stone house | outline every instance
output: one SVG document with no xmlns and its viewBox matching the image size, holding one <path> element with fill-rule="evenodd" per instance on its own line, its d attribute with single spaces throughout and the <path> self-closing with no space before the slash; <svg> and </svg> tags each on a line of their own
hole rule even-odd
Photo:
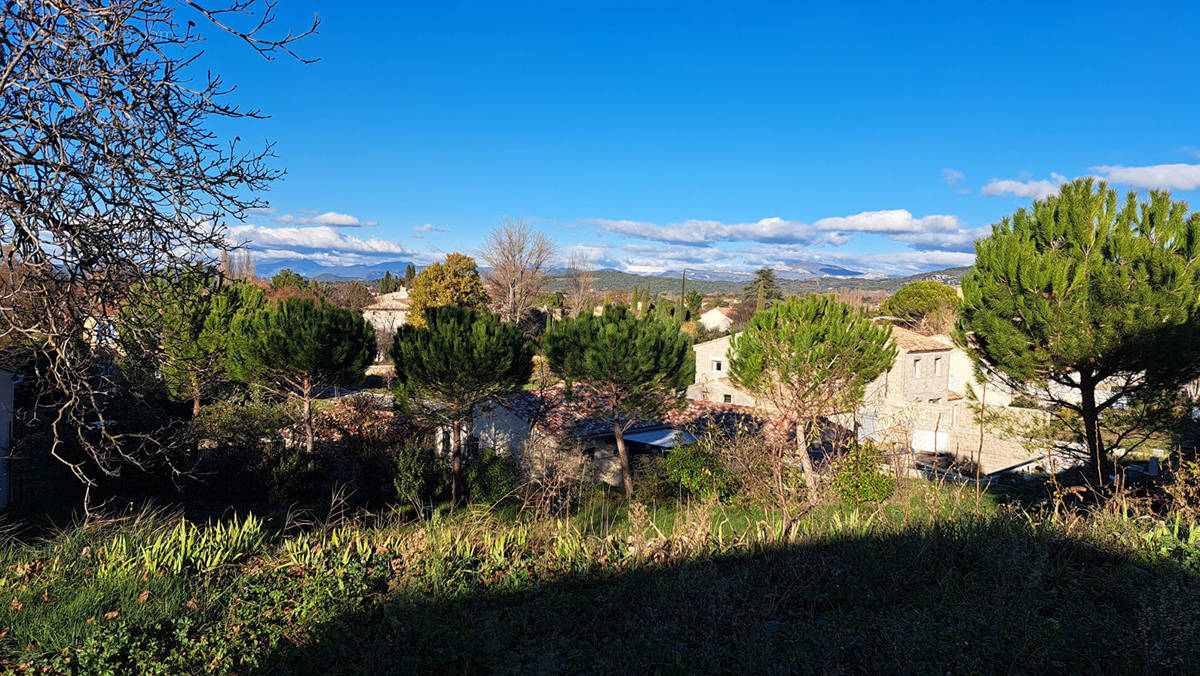
<svg viewBox="0 0 1200 676">
<path fill-rule="evenodd" d="M 363 318 L 376 330 L 394 332 L 405 323 L 409 307 L 408 290 L 402 288 L 398 291 L 379 296 L 374 303 L 363 308 L 362 313 Z"/>
<path fill-rule="evenodd" d="M 847 429 L 857 429 L 860 436 L 894 448 L 916 451 L 949 453 L 977 460 L 985 472 L 1007 468 L 1028 460 L 1030 455 L 1023 440 L 1007 438 L 987 430 L 983 431 L 983 455 L 979 453 L 981 431 L 975 411 L 976 405 L 963 395 L 968 384 L 977 392 L 981 389 L 970 368 L 969 356 L 946 339 L 925 336 L 895 325 L 891 339 L 898 351 L 893 367 L 868 385 L 863 405 L 857 410 L 834 417 L 833 422 Z M 728 377 L 730 335 L 695 345 L 695 382 L 689 387 L 688 396 L 695 399 L 750 407 L 768 412 L 770 407 L 732 384 Z M 988 385 L 988 410 L 1006 407 L 1009 400 L 1002 392 Z"/>
<path fill-rule="evenodd" d="M 732 312 L 732 308 L 724 307 L 715 307 L 701 314 L 698 320 L 700 324 L 710 331 L 724 332 L 729 331 L 733 324 Z"/>
</svg>

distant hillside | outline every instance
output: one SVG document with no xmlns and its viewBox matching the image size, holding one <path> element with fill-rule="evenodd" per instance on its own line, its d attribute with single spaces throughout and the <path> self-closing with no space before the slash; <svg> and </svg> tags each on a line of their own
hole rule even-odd
<svg viewBox="0 0 1200 676">
<path fill-rule="evenodd" d="M 779 279 L 780 284 L 786 293 L 808 293 L 837 290 L 881 290 L 890 293 L 908 283 L 925 280 L 933 280 L 952 285 L 958 285 L 970 267 L 956 267 L 903 277 L 885 278 L 869 278 L 822 277 L 807 279 Z M 600 292 L 619 288 L 630 290 L 635 286 L 650 289 L 652 293 L 677 293 L 680 288 L 680 277 L 638 275 L 612 270 L 600 270 L 593 273 L 593 284 Z M 706 294 L 715 293 L 737 293 L 744 287 L 746 281 L 718 280 L 694 280 L 689 277 L 687 284 L 689 289 L 694 289 Z M 565 290 L 569 285 L 569 277 L 563 274 L 547 276 L 545 287 L 550 291 Z"/>
</svg>

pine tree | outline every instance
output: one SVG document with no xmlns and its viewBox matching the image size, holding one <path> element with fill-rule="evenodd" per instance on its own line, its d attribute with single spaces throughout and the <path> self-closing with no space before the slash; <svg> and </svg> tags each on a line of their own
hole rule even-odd
<svg viewBox="0 0 1200 676">
<path fill-rule="evenodd" d="M 469 307 L 448 305 L 428 307 L 422 325 L 404 324 L 396 333 L 390 354 L 396 369 L 394 388 L 398 404 L 410 417 L 440 426 L 451 435 L 452 502 L 456 505 L 468 498 L 463 477 L 463 435 L 471 435 L 471 426 L 478 407 L 506 393 L 518 390 L 528 381 L 532 371 L 533 350 L 524 333 L 515 325 L 501 321 L 498 315 Z"/>
<path fill-rule="evenodd" d="M 632 498 L 633 485 L 628 452 L 623 438 L 626 430 L 634 420 L 661 417 L 666 411 L 683 404 L 686 388 L 693 381 L 694 367 L 690 337 L 674 324 L 647 318 L 637 318 L 624 308 L 606 307 L 600 316 L 583 315 L 554 324 L 543 337 L 544 352 L 550 370 L 565 381 L 570 397 L 583 408 L 611 422 L 620 461 L 626 498 Z"/>
<path fill-rule="evenodd" d="M 1052 402 L 1077 416 L 1060 416 L 1087 448 L 1089 461 L 1103 484 L 1112 470 L 1103 428 L 1114 423 L 1118 403 L 1135 408 L 1154 405 L 1200 374 L 1200 263 L 1200 216 L 1165 191 L 1151 191 L 1148 201 L 1140 202 L 1132 191 L 1121 206 L 1117 192 L 1090 178 L 1062 185 L 1059 194 L 1035 202 L 994 226 L 991 236 L 976 243 L 976 265 L 963 281 L 964 307 L 958 335 L 982 369 L 1022 393 Z"/>
<path fill-rule="evenodd" d="M 892 367 L 897 353 L 895 346 L 889 344 L 890 326 L 873 323 L 862 310 L 855 310 L 829 296 L 793 297 L 754 315 L 744 331 L 732 339 L 729 351 L 730 380 L 762 401 L 769 402 L 776 415 L 799 436 L 799 455 L 811 503 L 818 499 L 817 478 L 808 450 L 820 433 L 821 424 L 831 416 L 854 411 L 861 404 L 867 384 Z"/>
<path fill-rule="evenodd" d="M 763 268 L 756 271 L 755 276 L 743 289 L 742 298 L 744 303 L 756 302 L 761 297 L 761 306 L 758 310 L 768 309 L 775 303 L 783 299 L 782 290 L 775 276 L 773 269 L 769 268 Z"/>
<path fill-rule="evenodd" d="M 346 386 L 362 382 L 366 368 L 376 356 L 375 333 L 359 313 L 309 298 L 288 297 L 253 312 L 239 315 L 233 322 L 228 347 L 228 364 L 231 373 L 240 380 L 301 398 L 306 449 L 310 454 L 314 447 L 311 403 L 320 385 Z"/>
<path fill-rule="evenodd" d="M 160 386 L 172 400 L 192 402 L 192 414 L 197 416 L 203 399 L 227 380 L 224 367 L 230 324 L 238 313 L 253 310 L 262 303 L 261 289 L 249 284 L 223 282 L 224 274 L 212 272 L 201 267 L 192 267 L 169 276 L 155 278 L 133 289 L 121 312 L 119 338 L 124 355 L 121 366 L 127 378 L 139 384 Z"/>
</svg>

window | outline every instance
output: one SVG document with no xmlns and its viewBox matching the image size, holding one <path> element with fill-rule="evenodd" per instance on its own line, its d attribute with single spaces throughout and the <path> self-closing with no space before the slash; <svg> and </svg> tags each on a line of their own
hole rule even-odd
<svg viewBox="0 0 1200 676">
<path fill-rule="evenodd" d="M 913 378 L 921 378 L 921 361 L 919 358 L 913 360 Z"/>
<path fill-rule="evenodd" d="M 929 401 L 930 404 L 938 404 L 941 402 L 941 398 L 931 398 Z"/>
<path fill-rule="evenodd" d="M 723 397 L 723 403 L 728 404 L 732 404 L 732 395 L 730 394 L 724 394 Z"/>
<path fill-rule="evenodd" d="M 941 375 L 943 366 L 942 365 L 942 358 L 937 356 L 934 360 L 934 375 Z"/>
<path fill-rule="evenodd" d="M 712 360 L 712 370 L 715 372 L 721 372 L 723 368 L 723 362 L 720 360 Z"/>
</svg>

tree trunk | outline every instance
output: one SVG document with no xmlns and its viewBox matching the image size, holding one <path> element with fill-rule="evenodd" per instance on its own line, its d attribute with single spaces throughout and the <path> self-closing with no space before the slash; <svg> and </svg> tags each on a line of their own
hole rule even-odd
<svg viewBox="0 0 1200 676">
<path fill-rule="evenodd" d="M 633 495 L 633 484 L 628 454 L 623 435 L 624 430 L 619 423 L 614 422 L 613 426 L 620 464 L 625 495 L 627 499 L 632 499 Z"/>
<path fill-rule="evenodd" d="M 451 432 L 451 439 L 452 443 L 451 454 L 452 494 L 451 507 L 455 508 L 459 506 L 461 501 L 466 500 L 466 489 L 463 478 L 462 436 L 459 424 L 456 420 L 452 425 Z"/>
<path fill-rule="evenodd" d="M 1110 469 L 1108 459 L 1103 447 L 1103 442 L 1099 427 L 1099 415 L 1095 399 L 1095 384 L 1090 377 L 1081 374 L 1080 381 L 1080 390 L 1081 398 L 1080 415 L 1084 425 L 1085 442 L 1100 485 L 1108 484 L 1108 477 Z"/>
<path fill-rule="evenodd" d="M 193 374 L 191 377 L 192 393 L 192 413 L 193 419 L 197 418 L 200 412 L 201 406 L 201 397 L 199 381 L 197 376 Z"/>
<path fill-rule="evenodd" d="M 314 451 L 314 434 L 312 422 L 312 409 L 311 405 L 312 399 L 312 386 L 311 379 L 305 378 L 302 385 L 303 417 L 303 423 L 305 434 L 305 446 L 307 454 L 311 455 Z"/>
<path fill-rule="evenodd" d="M 797 437 L 800 460 L 803 471 L 805 485 L 810 505 L 815 506 L 819 503 L 818 478 L 809 451 L 807 424 L 797 425 Z"/>
</svg>

